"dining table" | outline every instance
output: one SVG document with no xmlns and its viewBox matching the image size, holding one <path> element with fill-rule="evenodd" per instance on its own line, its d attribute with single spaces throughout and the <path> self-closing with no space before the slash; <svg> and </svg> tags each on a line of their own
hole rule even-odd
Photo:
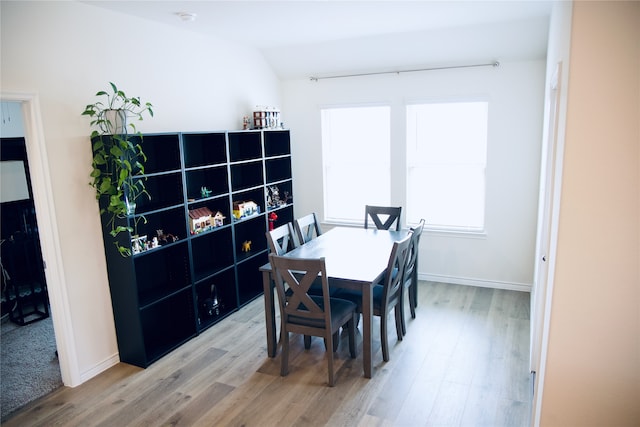
<svg viewBox="0 0 640 427">
<path fill-rule="evenodd" d="M 325 258 L 326 269 L 331 288 L 341 288 L 362 291 L 362 315 L 363 361 L 364 377 L 372 378 L 372 333 L 373 305 L 372 292 L 373 286 L 383 281 L 394 242 L 407 236 L 408 230 L 393 231 L 346 227 L 335 227 L 330 230 L 288 252 L 282 256 L 297 258 Z M 269 263 L 259 267 L 263 278 L 267 347 L 268 357 L 275 357 L 277 348 L 276 319 L 274 297 L 274 285 L 271 267 Z"/>
</svg>

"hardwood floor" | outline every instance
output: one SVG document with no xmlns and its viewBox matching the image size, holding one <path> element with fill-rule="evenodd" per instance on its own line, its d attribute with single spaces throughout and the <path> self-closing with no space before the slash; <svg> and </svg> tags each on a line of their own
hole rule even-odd
<svg viewBox="0 0 640 427">
<path fill-rule="evenodd" d="M 29 405 L 5 422 L 4 426 L 128 426 L 132 425 L 271 426 L 317 425 L 342 426 L 528 426 L 531 397 L 529 369 L 529 293 L 420 281 L 417 318 L 412 320 L 407 309 L 407 334 L 402 342 L 397 342 L 394 326 L 389 328 L 390 362 L 382 362 L 379 335 L 379 320 L 374 320 L 373 379 L 363 378 L 361 348 L 357 359 L 349 359 L 348 336 L 343 333 L 336 357 L 336 387 L 327 387 L 327 367 L 322 339 L 314 339 L 310 350 L 304 350 L 302 337 L 292 337 L 289 376 L 279 376 L 280 354 L 274 359 L 267 358 L 264 325 L 263 300 L 259 298 L 154 364 L 145 370 L 121 363 L 76 388 L 65 387 Z"/>
</svg>

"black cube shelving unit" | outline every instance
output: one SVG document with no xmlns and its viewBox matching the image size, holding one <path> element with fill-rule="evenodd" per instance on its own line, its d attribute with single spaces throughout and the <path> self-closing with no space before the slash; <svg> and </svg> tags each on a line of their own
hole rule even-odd
<svg viewBox="0 0 640 427">
<path fill-rule="evenodd" d="M 269 205 L 267 199 L 268 189 L 274 186 L 291 196 L 292 189 L 290 135 L 288 130 L 250 130 L 185 133 L 144 134 L 138 141 L 148 157 L 143 178 L 151 199 L 138 198 L 135 214 L 120 220 L 122 225 L 134 227 L 135 233 L 119 233 L 118 242 L 135 252 L 131 257 L 122 257 L 117 251 L 109 233 L 110 227 L 103 222 L 105 250 L 116 330 L 121 361 L 144 368 L 262 294 L 262 281 L 258 268 L 268 261 L 268 250 L 265 234 L 269 226 L 268 213 L 275 212 L 278 218 L 275 225 L 293 220 L 293 197 L 277 205 Z M 251 215 L 235 218 L 233 202 L 253 202 L 257 208 Z M 134 249 L 134 241 L 147 242 L 143 247 Z"/>
</svg>

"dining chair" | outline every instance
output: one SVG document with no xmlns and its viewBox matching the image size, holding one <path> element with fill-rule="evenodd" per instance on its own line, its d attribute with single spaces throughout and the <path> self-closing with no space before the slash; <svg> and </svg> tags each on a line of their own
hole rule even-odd
<svg viewBox="0 0 640 427">
<path fill-rule="evenodd" d="M 329 292 L 329 285 L 324 258 L 310 259 L 284 257 L 271 254 L 269 258 L 274 273 L 279 303 L 282 336 L 281 376 L 288 376 L 289 368 L 288 364 L 289 354 L 289 333 L 297 333 L 306 336 L 316 336 L 324 338 L 328 362 L 328 385 L 333 387 L 335 383 L 334 372 L 334 352 L 338 349 L 339 332 L 341 327 L 347 326 L 349 338 L 349 349 L 351 358 L 356 358 L 355 328 L 356 304 L 346 300 L 330 297 Z M 311 295 L 308 291 L 317 278 L 321 279 L 322 295 Z M 285 285 L 291 290 L 291 295 L 285 298 Z"/>
<path fill-rule="evenodd" d="M 297 219 L 294 222 L 294 226 L 297 234 L 298 240 L 301 244 L 303 244 L 322 234 L 322 231 L 316 215 L 315 213 L 311 213 L 307 215 Z"/>
<path fill-rule="evenodd" d="M 294 225 L 291 223 L 287 223 L 266 232 L 266 236 L 271 253 L 280 256 L 296 248 L 301 244 L 298 238 L 298 234 L 294 230 Z M 320 294 L 321 288 L 319 279 L 316 281 L 309 291 L 313 294 Z M 337 288 L 331 286 L 330 291 L 332 295 L 338 292 Z M 306 341 L 307 347 L 311 343 L 307 337 Z"/>
<path fill-rule="evenodd" d="M 388 313 L 394 308 L 394 314 L 398 341 L 402 341 L 403 337 L 401 322 L 401 303 L 403 296 L 404 273 L 412 234 L 411 232 L 399 241 L 394 242 L 382 283 L 374 285 L 372 292 L 373 306 L 373 315 L 380 317 L 380 337 L 382 345 L 383 359 L 386 363 L 389 359 L 389 350 L 387 333 Z M 349 300 L 356 304 L 356 309 L 358 316 L 362 311 L 362 291 L 347 289 L 341 289 L 336 295 L 337 298 Z"/>
<path fill-rule="evenodd" d="M 402 300 L 401 319 L 402 331 L 403 335 L 406 335 L 406 328 L 404 302 L 405 302 L 404 291 L 408 294 L 408 299 L 412 319 L 416 317 L 417 298 L 418 268 L 418 259 L 420 238 L 426 221 L 422 218 L 417 227 L 411 229 L 412 233 L 407 257 L 404 275 L 404 287 Z"/>
<path fill-rule="evenodd" d="M 282 255 L 297 247 L 298 243 L 297 237 L 292 226 L 290 222 L 277 227 L 272 230 L 266 232 L 267 241 L 271 252 L 277 255 Z"/>
<path fill-rule="evenodd" d="M 383 230 L 389 230 L 395 222 L 396 224 L 396 230 L 401 230 L 401 215 L 402 207 L 395 207 L 379 206 L 365 205 L 365 217 L 364 228 L 369 229 L 369 218 L 372 222 L 376 229 Z"/>
</svg>

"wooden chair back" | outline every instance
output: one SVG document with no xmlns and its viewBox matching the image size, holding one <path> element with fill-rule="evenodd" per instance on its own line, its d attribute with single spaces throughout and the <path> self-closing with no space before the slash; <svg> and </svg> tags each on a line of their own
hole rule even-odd
<svg viewBox="0 0 640 427">
<path fill-rule="evenodd" d="M 333 386 L 335 382 L 333 354 L 337 349 L 340 328 L 348 325 L 350 354 L 352 358 L 356 358 L 355 335 L 355 319 L 356 305 L 352 302 L 330 298 L 329 285 L 324 258 L 310 259 L 293 258 L 270 254 L 269 259 L 275 280 L 281 317 L 281 334 L 282 348 L 281 375 L 285 377 L 288 373 L 289 343 L 289 332 L 305 335 L 305 348 L 309 348 L 311 336 L 323 337 L 327 351 L 328 371 L 328 386 Z M 319 279 L 321 283 L 321 295 L 313 295 L 308 292 Z"/>
<path fill-rule="evenodd" d="M 406 287 L 408 287 L 410 283 L 417 281 L 417 272 L 418 252 L 420 239 L 424 226 L 426 220 L 422 219 L 417 227 L 413 228 L 411 238 L 409 249 L 409 253 L 407 257 L 407 264 L 405 270 L 405 279 Z"/>
<path fill-rule="evenodd" d="M 402 207 L 395 207 L 379 206 L 365 205 L 365 217 L 364 228 L 369 229 L 369 218 L 372 222 L 376 229 L 383 230 L 389 230 L 395 222 L 398 232 L 401 228 L 401 215 Z"/>
<path fill-rule="evenodd" d="M 294 225 L 297 235 L 299 243 L 303 244 L 322 234 L 322 231 L 316 215 L 315 213 L 312 213 L 295 220 Z"/>
<path fill-rule="evenodd" d="M 402 295 L 402 289 L 404 282 L 405 272 L 412 234 L 412 232 L 401 240 L 394 243 L 390 256 L 383 285 L 384 287 L 382 301 L 382 313 L 387 313 L 389 309 L 399 303 Z"/>
<path fill-rule="evenodd" d="M 425 221 L 423 218 L 417 227 L 413 228 L 411 238 L 408 255 L 407 256 L 404 277 L 404 288 L 407 292 L 410 310 L 412 319 L 416 317 L 417 297 L 418 273 L 418 265 L 419 245 L 422 232 L 424 227 Z M 406 335 L 406 329 L 405 312 L 403 307 L 401 311 L 401 318 L 402 334 Z M 403 297 L 402 304 L 404 304 L 404 295 Z"/>
<path fill-rule="evenodd" d="M 275 273 L 276 287 L 280 301 L 282 302 L 281 313 L 283 323 L 295 323 L 301 326 L 317 325 L 312 329 L 325 329 L 330 323 L 330 301 L 328 283 L 324 258 L 314 259 L 305 259 L 270 256 L 270 262 Z M 309 294 L 309 290 L 319 276 L 321 279 L 322 299 L 321 303 Z M 299 332 L 302 333 L 317 336 L 318 330 Z M 286 289 L 290 289 L 289 295 L 285 296 Z M 319 298 L 320 295 L 313 295 Z"/>
<path fill-rule="evenodd" d="M 298 241 L 291 222 L 277 227 L 272 230 L 266 232 L 267 241 L 271 252 L 276 255 L 282 255 L 290 251 L 298 246 Z"/>
</svg>

